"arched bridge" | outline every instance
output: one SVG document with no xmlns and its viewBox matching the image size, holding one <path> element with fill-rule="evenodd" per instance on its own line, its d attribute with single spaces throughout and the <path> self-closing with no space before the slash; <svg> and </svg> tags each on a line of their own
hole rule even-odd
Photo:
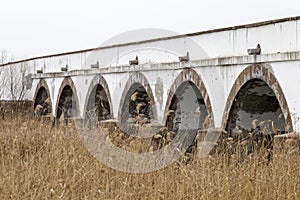
<svg viewBox="0 0 300 200">
<path fill-rule="evenodd" d="M 175 130 L 176 124 L 170 113 L 182 112 L 199 113 L 200 128 L 221 128 L 229 132 L 235 132 L 238 127 L 242 129 L 250 129 L 254 123 L 269 122 L 280 132 L 299 132 L 300 100 L 298 93 L 300 89 L 300 17 L 295 17 L 195 33 L 148 40 L 125 43 L 73 52 L 30 59 L 2 65 L 2 70 L 26 62 L 29 67 L 31 80 L 27 97 L 33 100 L 33 106 L 42 105 L 48 98 L 47 114 L 51 113 L 58 118 L 66 114 L 70 117 L 88 118 L 89 111 L 94 110 L 99 121 L 109 120 L 126 121 L 142 114 L 145 120 L 141 123 L 156 123 L 165 125 L 172 121 L 170 125 Z"/>
</svg>

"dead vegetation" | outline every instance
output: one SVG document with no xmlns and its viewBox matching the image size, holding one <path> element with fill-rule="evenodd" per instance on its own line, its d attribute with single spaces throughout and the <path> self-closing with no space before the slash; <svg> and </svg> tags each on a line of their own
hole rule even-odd
<svg viewBox="0 0 300 200">
<path fill-rule="evenodd" d="M 195 159 L 188 164 L 177 162 L 166 168 L 151 173 L 139 174 L 133 174 L 116 171 L 103 165 L 90 155 L 83 145 L 78 136 L 75 128 L 71 126 L 52 127 L 46 123 L 41 121 L 37 122 L 33 120 L 16 117 L 15 119 L 6 121 L 0 120 L 0 199 L 7 199 L 300 199 L 300 166 L 299 151 L 276 152 L 268 163 L 263 160 L 264 151 L 255 152 L 240 162 L 238 153 L 230 153 L 226 151 L 209 156 L 204 159 Z M 233 141 L 226 141 L 230 144 Z M 120 135 L 126 139 L 125 135 Z"/>
</svg>

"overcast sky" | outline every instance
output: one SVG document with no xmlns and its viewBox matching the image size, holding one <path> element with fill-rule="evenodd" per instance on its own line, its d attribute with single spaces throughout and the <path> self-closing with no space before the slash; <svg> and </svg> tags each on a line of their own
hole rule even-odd
<svg viewBox="0 0 300 200">
<path fill-rule="evenodd" d="M 300 15 L 300 0 L 253 0 L 249 1 L 243 0 L 209 0 L 205 1 L 197 0 L 1 0 L 0 7 L 0 50 L 5 49 L 11 54 L 24 58 L 95 47 L 114 36 L 127 31 L 144 28 L 158 28 L 171 30 L 180 33 L 187 33 L 236 25 L 244 24 L 273 19 L 295 16 Z"/>
</svg>

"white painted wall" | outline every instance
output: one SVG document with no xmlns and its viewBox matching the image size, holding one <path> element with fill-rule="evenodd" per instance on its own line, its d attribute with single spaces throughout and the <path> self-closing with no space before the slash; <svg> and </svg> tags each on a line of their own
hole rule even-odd
<svg viewBox="0 0 300 200">
<path fill-rule="evenodd" d="M 278 80 L 280 85 L 281 86 L 288 104 L 292 118 L 293 124 L 295 131 L 300 132 L 300 95 L 299 96 L 300 88 L 300 61 L 296 61 L 292 62 L 273 63 L 272 66 L 274 73 Z"/>
</svg>

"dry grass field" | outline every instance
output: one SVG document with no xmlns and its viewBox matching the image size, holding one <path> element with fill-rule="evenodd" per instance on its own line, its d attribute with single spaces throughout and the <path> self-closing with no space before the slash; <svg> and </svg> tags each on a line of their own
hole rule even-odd
<svg viewBox="0 0 300 200">
<path fill-rule="evenodd" d="M 216 154 L 204 159 L 196 159 L 188 164 L 176 163 L 166 168 L 151 173 L 139 174 L 133 174 L 116 171 L 105 166 L 92 157 L 83 145 L 78 136 L 75 128 L 69 127 L 55 127 L 28 119 L 16 118 L 16 119 L 0 121 L 0 199 L 300 199 L 300 157 L 298 153 L 277 152 L 269 163 L 265 162 L 262 155 L 255 154 L 241 162 L 237 162 L 236 156 L 229 156 L 225 154 Z"/>
</svg>

